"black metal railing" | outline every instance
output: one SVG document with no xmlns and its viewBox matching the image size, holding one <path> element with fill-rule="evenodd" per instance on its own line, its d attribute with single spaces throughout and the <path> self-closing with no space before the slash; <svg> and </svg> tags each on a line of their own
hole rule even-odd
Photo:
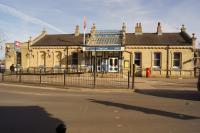
<svg viewBox="0 0 200 133">
<path fill-rule="evenodd" d="M 68 70 L 64 69 L 56 69 L 58 70 L 48 68 L 44 69 L 30 69 L 29 67 L 29 70 L 25 69 L 20 69 L 14 72 L 7 70 L 2 74 L 1 79 L 3 81 L 11 82 L 32 83 L 36 84 L 55 85 L 67 87 L 78 87 L 97 88 L 131 88 L 132 81 L 129 73 L 101 73 L 88 73 L 80 71 L 73 71 L 69 69 Z"/>
</svg>

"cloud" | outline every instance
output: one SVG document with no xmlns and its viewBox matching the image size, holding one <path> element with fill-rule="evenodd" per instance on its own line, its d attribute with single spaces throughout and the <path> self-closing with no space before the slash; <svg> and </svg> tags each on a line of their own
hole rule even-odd
<svg viewBox="0 0 200 133">
<path fill-rule="evenodd" d="M 44 21 L 37 18 L 35 18 L 24 13 L 20 11 L 6 5 L 0 3 L 0 10 L 2 10 L 4 12 L 16 17 L 21 19 L 27 22 L 28 22 L 39 25 L 47 27 L 51 29 L 60 33 L 65 33 L 65 32 L 54 26 Z"/>
</svg>

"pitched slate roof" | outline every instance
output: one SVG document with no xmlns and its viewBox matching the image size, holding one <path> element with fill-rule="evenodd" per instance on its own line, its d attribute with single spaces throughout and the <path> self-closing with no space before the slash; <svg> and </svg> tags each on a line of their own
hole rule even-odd
<svg viewBox="0 0 200 133">
<path fill-rule="evenodd" d="M 186 33 L 185 32 L 181 32 L 179 33 L 164 33 L 161 35 L 156 34 L 158 33 L 144 33 L 140 35 L 137 35 L 133 33 L 126 33 L 126 41 L 125 45 L 177 45 L 192 45 L 191 37 Z"/>
<path fill-rule="evenodd" d="M 58 34 L 54 35 L 46 35 L 42 38 L 32 45 L 33 46 L 78 46 L 83 45 L 83 35 L 81 34 L 78 36 L 73 35 L 75 34 Z"/>
<path fill-rule="evenodd" d="M 159 45 L 157 46 L 164 45 L 169 45 L 180 46 L 185 45 L 190 46 L 192 45 L 192 41 L 190 36 L 185 32 L 182 32 L 178 33 L 164 33 L 161 35 L 157 35 L 157 33 L 144 33 L 141 35 L 137 35 L 133 33 L 126 33 L 126 38 L 125 45 L 131 45 L 129 46 L 136 45 Z M 81 34 L 78 36 L 74 36 L 74 34 L 58 34 L 54 35 L 46 35 L 31 46 L 82 46 L 83 44 L 83 34 Z"/>
</svg>

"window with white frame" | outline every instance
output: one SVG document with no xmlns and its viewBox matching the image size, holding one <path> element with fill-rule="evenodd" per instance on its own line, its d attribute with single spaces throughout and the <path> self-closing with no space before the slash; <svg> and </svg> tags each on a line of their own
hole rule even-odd
<svg viewBox="0 0 200 133">
<path fill-rule="evenodd" d="M 160 68 L 161 66 L 161 53 L 159 52 L 155 52 L 154 55 L 154 61 L 153 59 L 154 63 L 154 66 L 152 67 L 156 68 Z"/>
<path fill-rule="evenodd" d="M 181 53 L 179 52 L 174 52 L 173 57 L 173 68 L 179 68 L 180 70 L 181 66 Z"/>
<path fill-rule="evenodd" d="M 134 64 L 138 66 L 141 66 L 141 53 L 139 52 L 137 52 L 133 55 L 135 56 L 134 60 Z"/>
</svg>

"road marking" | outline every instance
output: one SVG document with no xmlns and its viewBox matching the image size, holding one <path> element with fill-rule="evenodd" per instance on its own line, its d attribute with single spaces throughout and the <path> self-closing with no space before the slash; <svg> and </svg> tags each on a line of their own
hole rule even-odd
<svg viewBox="0 0 200 133">
<path fill-rule="evenodd" d="M 120 119 L 120 117 L 118 116 L 116 116 L 115 119 Z"/>
<path fill-rule="evenodd" d="M 117 127 L 120 127 L 118 128 L 122 127 L 122 124 L 117 124 Z"/>
</svg>

